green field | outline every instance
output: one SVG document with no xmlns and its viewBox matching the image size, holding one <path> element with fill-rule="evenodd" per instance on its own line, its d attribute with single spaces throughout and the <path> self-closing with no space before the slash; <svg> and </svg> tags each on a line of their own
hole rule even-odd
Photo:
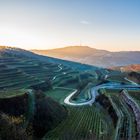
<svg viewBox="0 0 140 140">
<path fill-rule="evenodd" d="M 66 88 L 59 87 L 55 87 L 55 88 L 50 90 L 45 93 L 47 97 L 48 96 L 52 98 L 62 104 L 64 103 L 64 100 L 66 97 L 67 96 L 74 90 Z"/>
<path fill-rule="evenodd" d="M 96 96 L 94 102 L 85 105 L 77 106 L 64 103 L 65 98 L 66 98 L 74 92 L 72 91 L 77 91 L 70 101 L 76 104 L 80 103 L 84 103 L 92 100 L 93 96 L 91 92 L 91 89 L 101 85 L 116 83 L 123 85 L 131 85 L 132 83 L 126 80 L 125 81 L 126 73 L 122 73 L 118 71 L 109 71 L 105 69 L 79 64 L 73 62 L 69 62 L 57 59 L 49 58 L 39 57 L 32 59 L 28 57 L 4 56 L 0 55 L 0 97 L 1 101 L 7 99 L 12 99 L 12 97 L 19 97 L 27 92 L 27 103 L 23 101 L 26 105 L 28 109 L 22 114 L 25 119 L 23 124 L 24 128 L 26 128 L 33 123 L 32 120 L 37 113 L 49 113 L 48 118 L 38 119 L 38 114 L 35 118 L 39 120 L 39 126 L 41 121 L 49 121 L 48 124 L 54 126 L 44 131 L 44 135 L 39 139 L 48 140 L 94 140 L 92 139 L 101 140 L 137 140 L 136 136 L 138 133 L 137 127 L 136 116 L 134 112 L 128 103 L 124 98 L 124 88 L 120 89 L 111 88 L 111 89 L 104 87 L 92 93 L 98 92 L 98 96 Z M 132 101 L 136 104 L 137 102 L 140 107 L 140 91 L 138 87 L 136 90 L 126 89 L 129 95 L 135 100 Z M 62 121 L 57 118 L 64 114 L 59 114 L 59 111 L 65 112 L 65 116 Z M 45 108 L 46 103 L 48 103 L 48 109 Z M 53 116 L 56 112 L 58 116 Z M 40 111 L 41 106 L 44 110 Z M 50 100 L 53 100 L 53 105 L 52 103 Z M 53 123 L 56 121 L 56 125 Z M 50 102 L 46 102 L 49 100 Z"/>
<path fill-rule="evenodd" d="M 89 107 L 90 106 L 86 106 L 84 107 L 68 107 L 69 114 L 66 120 L 59 125 L 52 131 L 47 134 L 43 139 L 52 140 L 57 140 L 61 139 L 65 140 L 65 139 L 69 140 L 73 139 L 74 140 L 79 140 L 96 139 L 94 138 L 101 140 L 110 140 L 111 138 L 109 131 L 109 124 L 106 123 L 108 122 L 105 122 L 102 116 L 102 114 L 100 114 L 95 106 Z"/>
</svg>

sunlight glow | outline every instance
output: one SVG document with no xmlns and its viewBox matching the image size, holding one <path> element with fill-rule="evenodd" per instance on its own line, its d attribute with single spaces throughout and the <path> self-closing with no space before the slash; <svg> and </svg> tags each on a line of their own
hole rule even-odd
<svg viewBox="0 0 140 140">
<path fill-rule="evenodd" d="M 126 1 L 110 1 L 106 2 L 103 0 L 99 4 L 99 2 L 95 0 L 90 1 L 78 1 L 72 0 L 67 4 L 64 0 L 60 0 L 32 1 L 25 0 L 21 2 L 17 0 L 9 0 L 1 2 L 0 7 L 0 20 L 1 18 L 0 27 L 0 45 L 12 46 L 19 47 L 26 49 L 50 49 L 68 46 L 73 45 L 84 45 L 99 49 L 114 51 L 129 50 L 140 50 L 140 40 L 139 42 L 140 34 L 140 30 L 139 26 L 140 24 L 140 20 L 139 16 L 140 10 L 138 6 L 139 2 L 133 2 L 129 3 Z"/>
</svg>

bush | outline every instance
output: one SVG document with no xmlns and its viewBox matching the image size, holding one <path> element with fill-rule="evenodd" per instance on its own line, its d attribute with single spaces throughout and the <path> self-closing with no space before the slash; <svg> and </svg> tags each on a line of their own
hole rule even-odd
<svg viewBox="0 0 140 140">
<path fill-rule="evenodd" d="M 32 139 L 28 137 L 26 131 L 22 126 L 22 120 L 21 118 L 13 117 L 7 115 L 3 113 L 0 113 L 0 140 L 28 140 Z"/>
</svg>

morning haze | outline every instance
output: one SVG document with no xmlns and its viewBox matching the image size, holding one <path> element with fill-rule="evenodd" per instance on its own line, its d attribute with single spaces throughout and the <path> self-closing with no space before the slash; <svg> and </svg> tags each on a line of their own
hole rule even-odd
<svg viewBox="0 0 140 140">
<path fill-rule="evenodd" d="M 93 47 L 94 48 L 107 50 L 111 51 L 134 50 L 140 50 L 140 40 L 139 42 L 140 34 L 140 20 L 139 16 L 140 10 L 140 1 L 136 0 L 135 1 L 129 0 L 66 0 L 33 0 L 6 0 L 4 1 L 0 0 L 0 20 L 1 18 L 0 27 L 0 45 L 20 47 L 26 49 L 52 49 L 66 46 L 75 45 L 80 45 L 80 44 Z"/>
</svg>

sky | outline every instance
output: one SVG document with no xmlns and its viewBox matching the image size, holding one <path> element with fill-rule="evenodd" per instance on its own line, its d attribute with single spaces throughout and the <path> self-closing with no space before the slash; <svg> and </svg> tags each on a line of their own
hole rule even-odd
<svg viewBox="0 0 140 140">
<path fill-rule="evenodd" d="M 133 51 L 140 50 L 140 0 L 0 0 L 0 45 L 19 47 L 26 49 L 50 49 L 68 46 L 77 45 L 90 46 L 94 48 L 107 50 L 112 51 Z"/>
</svg>

